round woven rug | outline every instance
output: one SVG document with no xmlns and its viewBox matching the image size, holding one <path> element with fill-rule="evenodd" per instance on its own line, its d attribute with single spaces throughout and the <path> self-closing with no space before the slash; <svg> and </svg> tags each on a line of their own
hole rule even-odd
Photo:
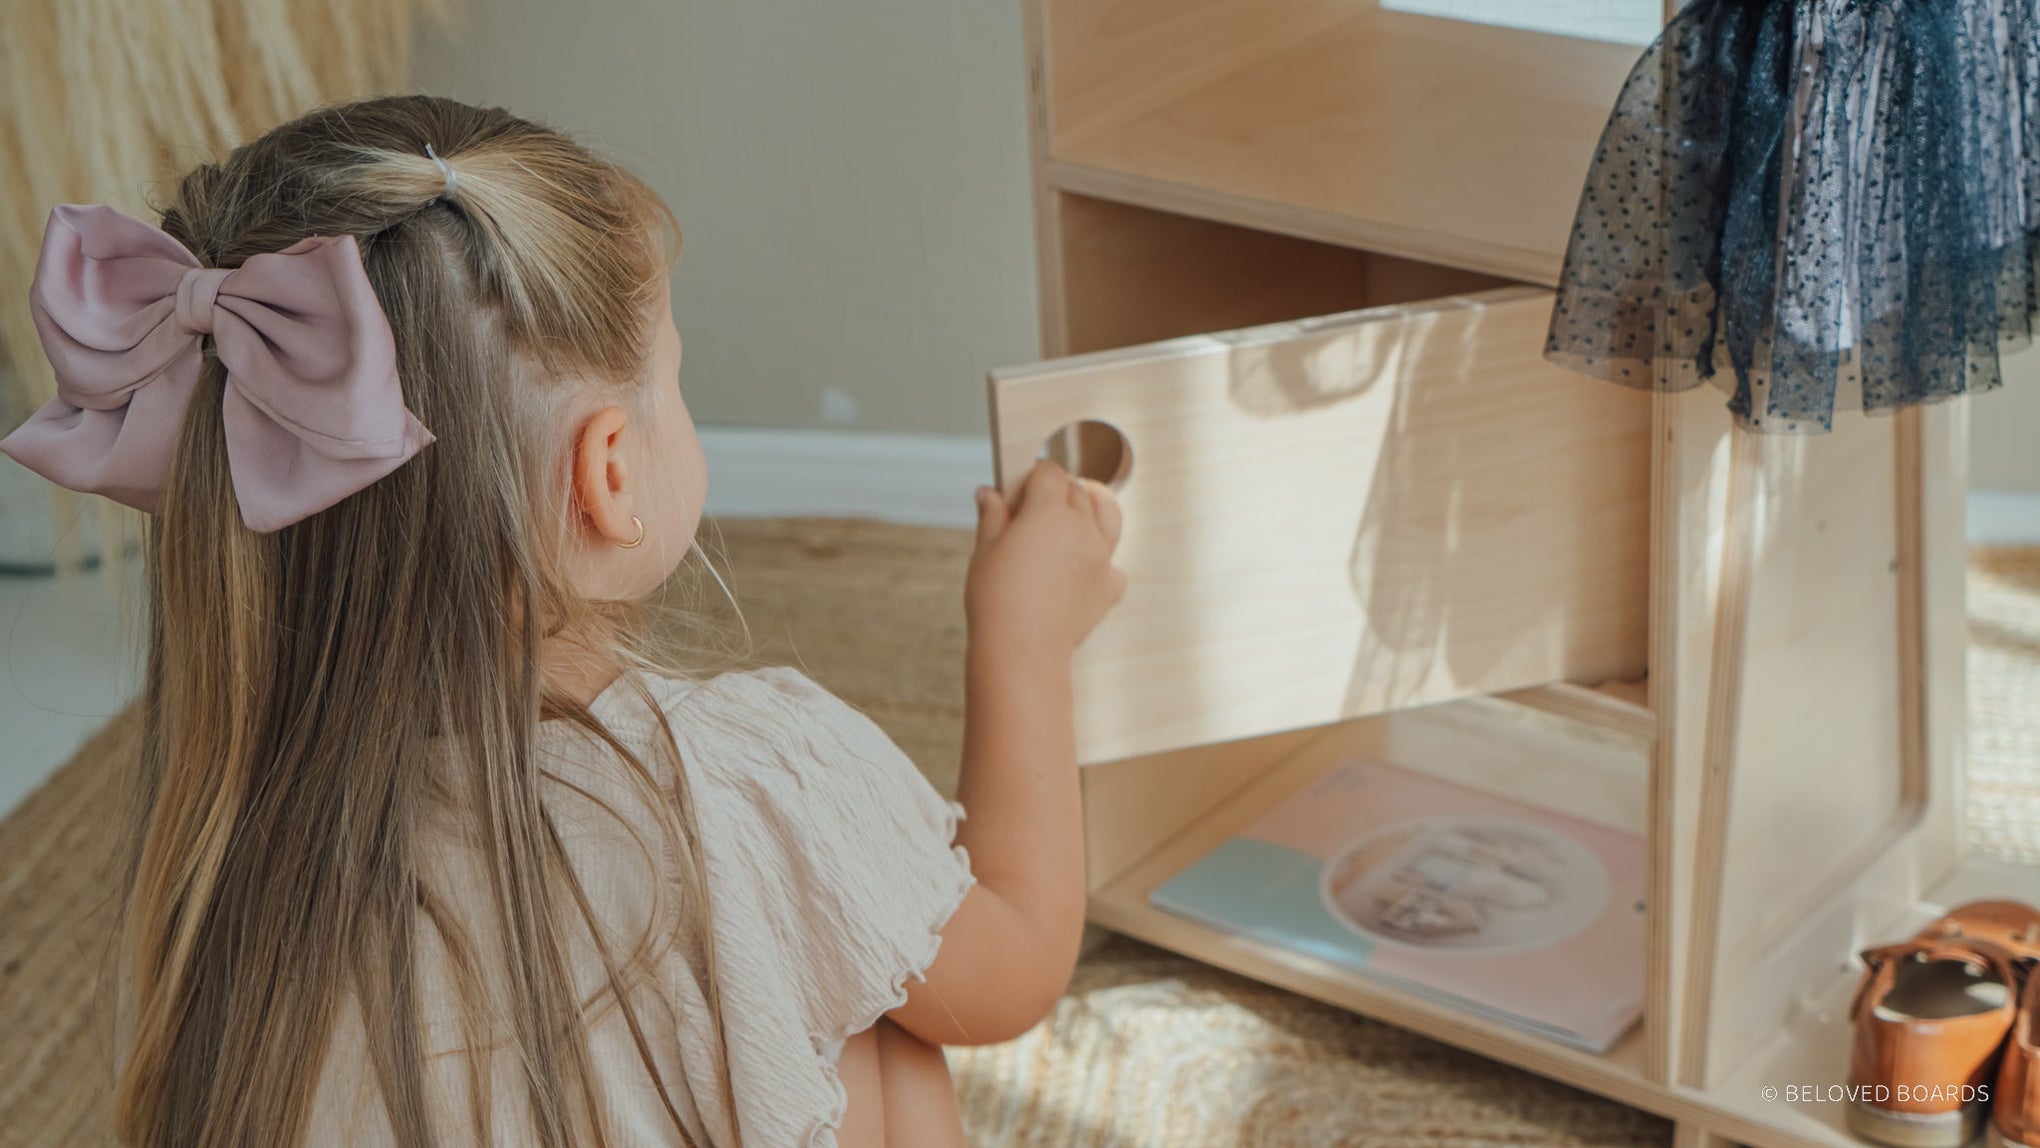
<svg viewBox="0 0 2040 1148">
<path fill-rule="evenodd" d="M 1191 1148 L 1244 1145 L 1274 1148 L 1664 1145 L 1671 1126 L 1633 1109 L 1117 936 L 1090 950 L 1054 1015 L 1018 1040 L 990 1048 L 949 1050 L 971 1143 L 986 1148 Z M 760 659 L 796 664 L 880 723 L 945 792 L 953 792 L 961 741 L 962 575 L 971 542 L 967 533 L 828 519 L 722 522 L 718 565 L 738 596 Z M 104 867 L 129 729 L 117 721 L 0 825 L 0 1146 L 74 1147 L 108 1144 L 109 1037 L 96 976 L 106 953 L 111 877 Z M 1980 850 L 2040 864 L 2040 549 L 1994 549 L 1971 555 L 1969 834 Z"/>
</svg>

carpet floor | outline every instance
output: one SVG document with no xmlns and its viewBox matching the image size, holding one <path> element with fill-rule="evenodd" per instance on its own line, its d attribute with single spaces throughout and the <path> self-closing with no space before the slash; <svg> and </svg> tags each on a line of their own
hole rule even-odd
<svg viewBox="0 0 2040 1148">
<path fill-rule="evenodd" d="M 1382 1148 L 1667 1145 L 1671 1126 L 1640 1112 L 1399 1030 L 1115 936 L 1089 951 L 1054 1015 L 1018 1040 L 990 1048 L 949 1050 L 972 1144 L 989 1148 L 1102 1148 L 1367 1145 Z M 720 523 L 719 567 L 745 607 L 743 620 L 759 660 L 792 663 L 874 717 L 945 792 L 953 792 L 961 741 L 962 575 L 971 542 L 967 533 L 833 520 L 757 520 Z M 97 978 L 106 953 L 113 876 L 105 865 L 132 733 L 117 720 L 0 825 L 0 1148 L 64 1148 L 109 1144 L 109 1026 Z M 1986 549 L 1971 554 L 1969 830 L 1974 847 L 2005 858 L 2040 865 L 2040 549 Z M 728 611 L 709 608 L 718 634 L 730 633 Z"/>
</svg>

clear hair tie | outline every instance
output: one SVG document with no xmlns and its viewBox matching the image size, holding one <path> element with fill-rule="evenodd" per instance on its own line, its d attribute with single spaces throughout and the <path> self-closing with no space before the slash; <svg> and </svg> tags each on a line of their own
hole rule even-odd
<svg viewBox="0 0 2040 1148">
<path fill-rule="evenodd" d="M 438 199 L 447 201 L 451 201 L 457 189 L 457 175 L 448 162 L 437 154 L 432 144 L 428 143 L 425 149 L 426 154 L 441 170 L 446 180 Z"/>
</svg>

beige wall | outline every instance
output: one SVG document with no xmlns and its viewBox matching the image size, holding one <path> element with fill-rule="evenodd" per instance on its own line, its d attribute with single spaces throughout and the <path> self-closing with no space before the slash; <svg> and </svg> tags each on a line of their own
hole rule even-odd
<svg viewBox="0 0 2040 1148">
<path fill-rule="evenodd" d="M 675 282 L 676 316 L 686 343 L 682 384 L 699 422 L 983 434 L 986 426 L 983 375 L 990 367 L 1034 359 L 1038 350 L 1019 1 L 829 0 L 470 0 L 454 37 L 427 37 L 414 70 L 422 90 L 496 104 L 589 137 L 651 180 L 674 207 L 687 241 Z"/>
<path fill-rule="evenodd" d="M 2004 357 L 2004 386 L 1997 391 L 1971 399 L 1971 486 L 1978 489 L 2040 491 L 2040 347 L 2033 347 Z"/>
</svg>

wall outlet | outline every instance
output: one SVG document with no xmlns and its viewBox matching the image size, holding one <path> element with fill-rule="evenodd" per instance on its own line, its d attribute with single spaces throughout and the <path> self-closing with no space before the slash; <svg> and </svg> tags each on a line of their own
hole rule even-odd
<svg viewBox="0 0 2040 1148">
<path fill-rule="evenodd" d="M 859 420 L 859 403 L 854 394 L 840 388 L 829 386 L 821 389 L 820 417 L 823 423 L 832 426 L 854 426 Z"/>
</svg>

